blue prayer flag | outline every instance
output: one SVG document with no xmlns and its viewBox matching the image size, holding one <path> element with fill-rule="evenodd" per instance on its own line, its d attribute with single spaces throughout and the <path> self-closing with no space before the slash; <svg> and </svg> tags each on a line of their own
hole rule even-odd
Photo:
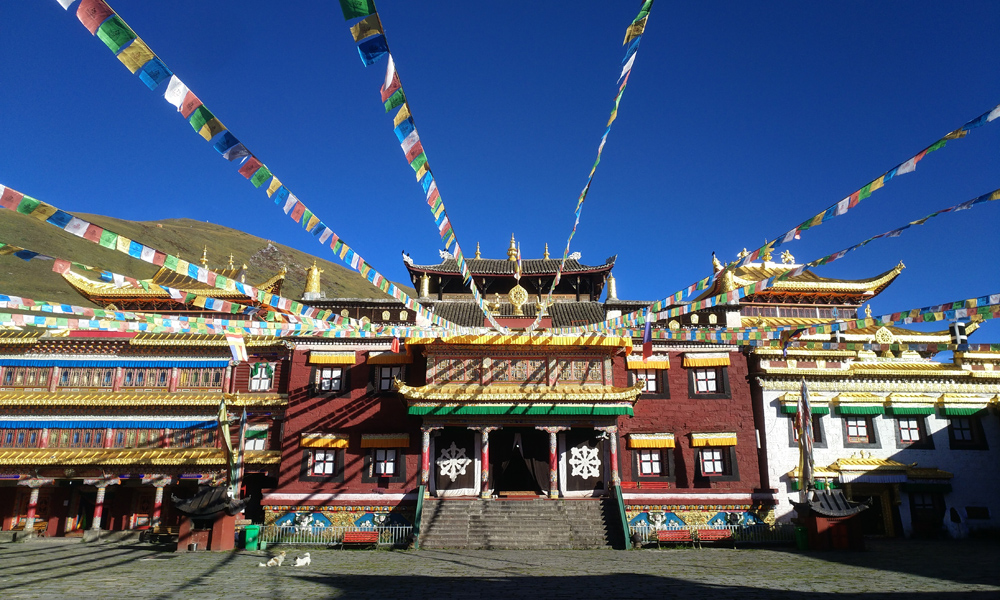
<svg viewBox="0 0 1000 600">
<path fill-rule="evenodd" d="M 46 220 L 47 222 L 56 226 L 60 228 L 65 228 L 66 224 L 67 226 L 73 217 L 66 212 L 58 210 Z"/>
<path fill-rule="evenodd" d="M 140 258 L 142 253 L 143 245 L 135 241 L 131 241 L 130 244 L 128 253 L 131 256 L 138 258 Z"/>
<path fill-rule="evenodd" d="M 275 204 L 281 206 L 287 201 L 290 191 L 285 186 L 281 186 L 275 194 Z"/>
<path fill-rule="evenodd" d="M 415 127 L 412 117 L 406 119 L 397 126 L 394 131 L 400 143 L 402 143 L 405 139 L 415 128 Z"/>
<path fill-rule="evenodd" d="M 385 36 L 381 34 L 365 40 L 359 44 L 358 49 L 361 58 L 366 67 L 374 63 L 389 52 Z"/>
<path fill-rule="evenodd" d="M 421 181 L 421 185 L 422 185 L 424 193 L 427 194 L 430 186 L 434 179 L 433 178 L 432 174 L 428 173 L 426 177 Z"/>
<path fill-rule="evenodd" d="M 147 86 L 150 90 L 155 90 L 159 84 L 168 79 L 174 74 L 166 66 L 159 58 L 155 57 L 144 64 L 138 72 L 138 76 Z"/>
<path fill-rule="evenodd" d="M 642 36 L 638 36 L 632 40 L 628 47 L 624 58 L 622 61 L 622 65 L 626 64 L 633 54 L 636 52 Z"/>
</svg>

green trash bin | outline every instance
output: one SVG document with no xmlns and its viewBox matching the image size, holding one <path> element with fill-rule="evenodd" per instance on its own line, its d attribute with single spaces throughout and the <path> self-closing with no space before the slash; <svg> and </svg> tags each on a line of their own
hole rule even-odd
<svg viewBox="0 0 1000 600">
<path fill-rule="evenodd" d="M 800 525 L 795 527 L 795 541 L 798 550 L 804 551 L 809 549 L 808 540 L 808 531 L 806 527 Z"/>
<path fill-rule="evenodd" d="M 244 548 L 248 550 L 258 550 L 259 543 L 260 527 L 259 525 L 247 525 L 244 530 Z"/>
</svg>

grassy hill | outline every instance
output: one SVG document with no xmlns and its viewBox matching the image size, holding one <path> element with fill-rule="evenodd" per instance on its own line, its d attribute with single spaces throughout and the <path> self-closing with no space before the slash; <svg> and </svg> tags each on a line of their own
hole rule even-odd
<svg viewBox="0 0 1000 600">
<path fill-rule="evenodd" d="M 288 269 L 281 295 L 296 299 L 300 298 L 306 282 L 306 270 L 315 261 L 323 269 L 322 288 L 327 297 L 378 298 L 386 297 L 357 273 L 330 262 L 280 244 L 219 225 L 187 219 L 174 219 L 146 222 L 127 221 L 98 215 L 79 214 L 82 218 L 129 238 L 195 263 L 201 258 L 203 250 L 207 245 L 209 268 L 226 268 L 231 253 L 235 266 L 248 265 L 246 282 L 256 285 L 273 276 L 284 266 Z M 159 268 L 58 230 L 54 227 L 10 210 L 0 210 L 0 241 L 141 279 L 151 277 Z M 91 305 L 57 274 L 51 271 L 52 262 L 35 260 L 26 262 L 13 256 L 1 256 L 0 261 L 0 293 L 42 300 L 87 306 Z"/>
</svg>

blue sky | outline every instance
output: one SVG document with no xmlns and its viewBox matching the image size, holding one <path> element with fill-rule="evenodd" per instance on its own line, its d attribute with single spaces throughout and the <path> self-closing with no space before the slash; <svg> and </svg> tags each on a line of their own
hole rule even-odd
<svg viewBox="0 0 1000 600">
<path fill-rule="evenodd" d="M 709 274 L 711 251 L 728 261 L 823 210 L 963 123 L 1000 103 L 995 57 L 1000 8 L 995 2 L 660 2 L 655 3 L 627 89 L 592 186 L 572 248 L 593 265 L 616 253 L 619 297 L 658 299 Z M 479 240 L 486 256 L 502 257 L 512 231 L 527 257 L 539 257 L 546 241 L 554 255 L 561 252 L 616 91 L 625 29 L 641 2 L 424 3 L 381 0 L 378 7 L 420 135 L 460 242 L 470 255 Z M 109 3 L 206 105 L 302 200 L 390 279 L 406 280 L 399 252 L 405 249 L 419 263 L 435 262 L 441 243 L 419 187 L 404 159 L 378 95 L 385 61 L 365 69 L 336 2 L 305 2 L 117 0 Z M 195 133 L 174 108 L 127 71 L 105 46 L 54 0 L 0 3 L 0 83 L 0 182 L 66 209 L 140 220 L 187 217 L 219 223 L 329 257 L 333 256 L 282 214 Z M 908 266 L 896 283 L 872 303 L 876 314 L 999 292 L 1000 203 L 991 203 L 910 229 L 900 238 L 878 241 L 817 273 L 828 277 L 863 278 L 888 270 L 901 260 Z M 915 172 L 895 179 L 855 209 L 786 246 L 799 260 L 810 260 L 999 187 L 1000 121 L 995 121 L 925 158 Z M 1000 328 L 989 326 L 972 341 L 997 341 Z"/>
</svg>

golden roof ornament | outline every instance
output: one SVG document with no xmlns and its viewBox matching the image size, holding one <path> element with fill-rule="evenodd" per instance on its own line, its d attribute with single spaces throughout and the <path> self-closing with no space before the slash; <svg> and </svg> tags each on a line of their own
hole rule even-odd
<svg viewBox="0 0 1000 600">
<path fill-rule="evenodd" d="M 316 260 L 314 260 L 313 265 L 307 269 L 307 279 L 305 287 L 305 292 L 319 294 L 321 290 L 320 276 L 324 271 L 317 266 Z"/>
<path fill-rule="evenodd" d="M 771 247 L 768 245 L 763 248 L 763 250 L 760 254 L 760 259 L 761 257 L 762 262 L 771 262 L 772 258 Z"/>
<path fill-rule="evenodd" d="M 517 248 L 514 235 L 512 232 L 511 238 L 510 245 L 507 251 L 509 261 L 516 262 L 517 258 Z"/>
<path fill-rule="evenodd" d="M 200 263 L 203 267 L 208 268 L 207 251 L 207 245 L 206 245 L 203 250 L 203 255 L 200 260 Z"/>
<path fill-rule="evenodd" d="M 745 258 L 750 254 L 746 248 L 744 247 L 741 252 L 738 253 L 737 258 L 741 260 Z"/>
<path fill-rule="evenodd" d="M 547 260 L 550 259 L 550 255 L 548 245 L 549 244 L 545 243 L 544 250 L 543 259 Z"/>
<path fill-rule="evenodd" d="M 866 318 L 871 318 L 872 316 L 872 312 L 870 304 L 867 304 L 865 308 L 865 314 Z"/>
<path fill-rule="evenodd" d="M 248 267 L 247 263 L 243 263 L 240 274 L 240 279 L 241 283 L 245 283 L 246 281 L 246 274 Z"/>
<path fill-rule="evenodd" d="M 508 294 L 508 297 L 514 309 L 513 316 L 523 316 L 523 312 L 522 308 L 528 299 L 528 294 L 525 288 L 519 285 L 514 286 Z"/>
<path fill-rule="evenodd" d="M 474 258 L 479 259 L 481 259 L 480 243 L 478 241 L 477 243 L 476 250 Z"/>
<path fill-rule="evenodd" d="M 235 268 L 233 260 L 234 259 L 234 255 L 230 252 L 228 263 L 228 269 L 230 269 L 231 270 Z"/>
<path fill-rule="evenodd" d="M 714 252 L 712 254 L 712 258 L 713 272 L 717 272 L 721 271 L 725 266 L 719 261 Z"/>
<path fill-rule="evenodd" d="M 793 264 L 795 260 L 793 256 L 787 249 L 781 253 L 781 259 L 783 264 Z"/>
</svg>

